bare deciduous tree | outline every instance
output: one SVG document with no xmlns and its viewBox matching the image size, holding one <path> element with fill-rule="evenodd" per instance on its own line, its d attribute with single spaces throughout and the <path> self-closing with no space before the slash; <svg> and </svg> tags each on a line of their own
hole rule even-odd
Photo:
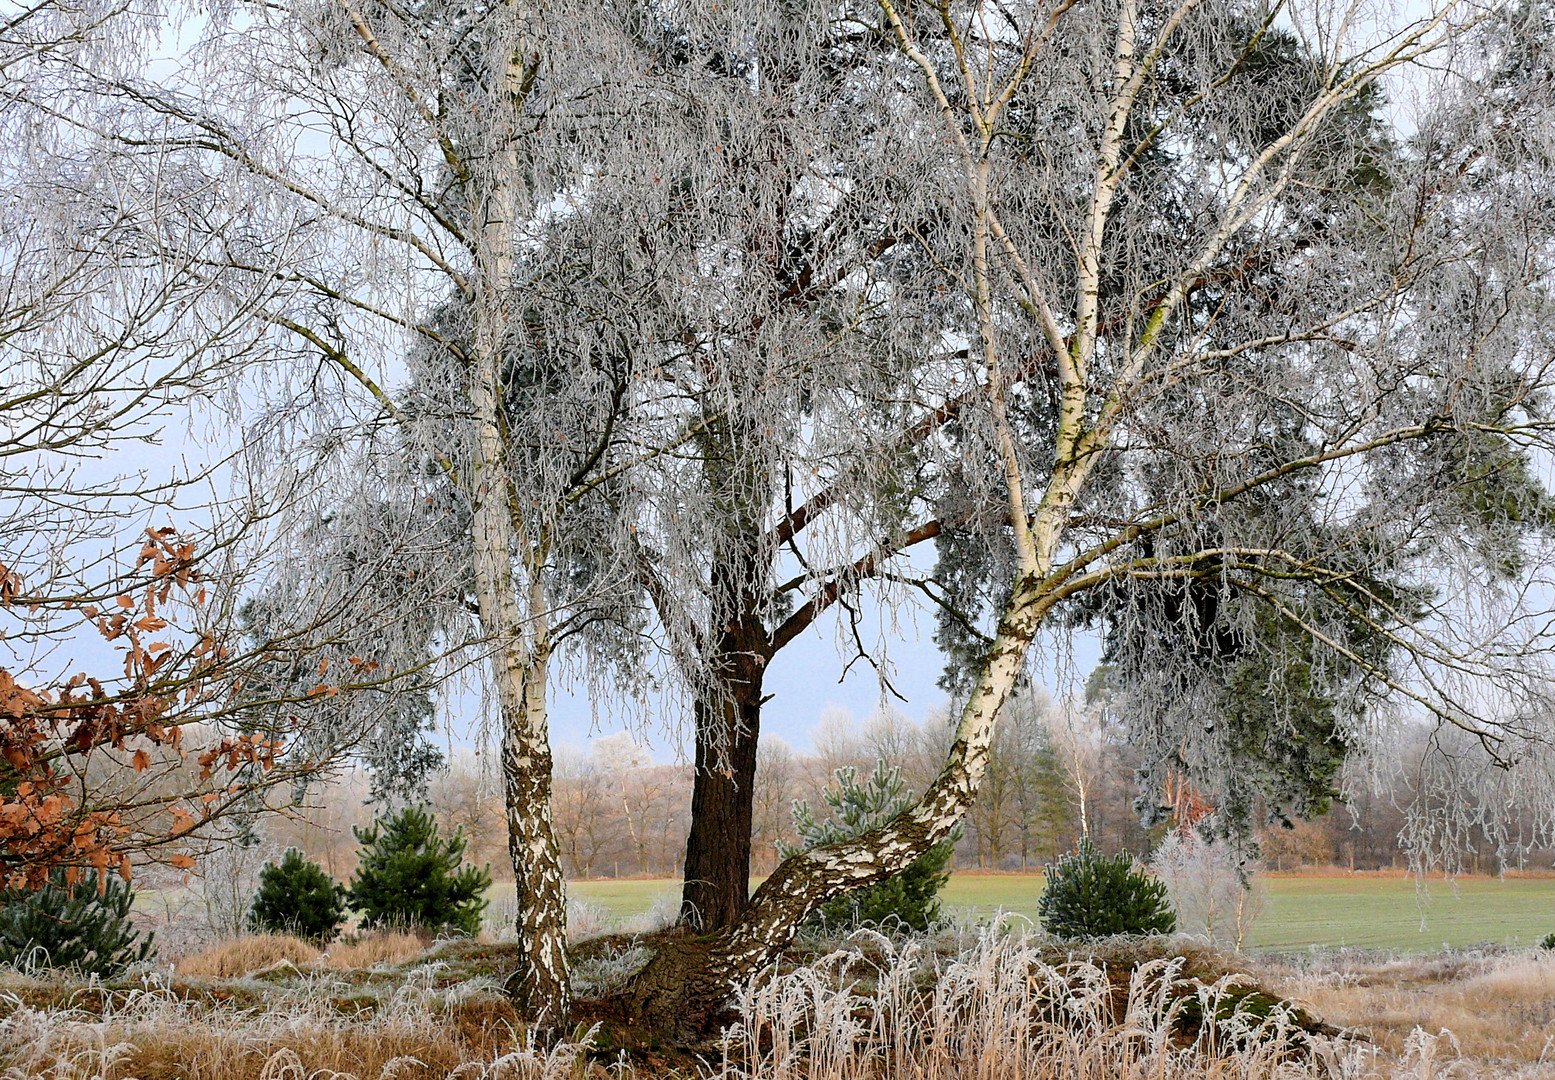
<svg viewBox="0 0 1555 1080">
<path fill-rule="evenodd" d="M 234 443 L 199 424 L 225 403 L 257 344 L 250 316 L 261 295 L 244 283 L 207 274 L 211 230 L 239 229 L 240 210 L 222 199 L 221 185 L 188 171 L 190 148 L 165 139 L 159 120 L 127 107 L 114 85 L 155 42 L 163 18 L 157 6 L 43 1 L 7 12 L 0 24 L 0 593 L 5 764 L 0 768 L 6 841 L 0 877 L 34 884 L 51 864 L 116 866 L 128 876 L 132 854 L 189 865 L 188 840 L 208 824 L 329 766 L 339 744 L 277 764 L 275 750 L 296 731 L 286 724 L 256 735 L 234 691 L 256 668 L 235 627 L 234 608 L 247 585 L 246 568 L 233 555 L 247 543 L 257 516 L 252 506 L 222 496 Z"/>
<path fill-rule="evenodd" d="M 626 492 L 613 481 L 638 460 L 688 442 L 687 410 L 648 373 L 675 345 L 634 324 L 631 301 L 653 290 L 652 256 L 636 243 L 678 205 L 625 123 L 638 99 L 630 74 L 642 64 L 630 27 L 591 9 L 540 11 L 512 3 L 402 9 L 390 4 L 300 4 L 215 14 L 179 72 L 118 78 L 114 91 L 168 126 L 167 138 L 231 190 L 241 220 L 212 232 L 197 271 L 261 296 L 248 322 L 264 326 L 272 371 L 249 438 L 250 490 L 287 493 L 286 520 L 268 557 L 279 578 L 261 618 L 285 683 L 296 669 L 289 652 L 342 664 L 352 676 L 314 696 L 312 727 L 363 711 L 388 716 L 383 696 L 417 692 L 483 664 L 499 735 L 521 959 L 510 988 L 543 1030 L 559 1030 L 570 1009 L 562 870 L 551 817 L 552 777 L 546 699 L 558 647 L 571 637 L 599 646 L 591 672 L 632 648 L 633 613 L 617 582 L 632 577 Z M 297 619 L 297 603 L 321 591 L 330 599 L 329 619 Z"/>
</svg>

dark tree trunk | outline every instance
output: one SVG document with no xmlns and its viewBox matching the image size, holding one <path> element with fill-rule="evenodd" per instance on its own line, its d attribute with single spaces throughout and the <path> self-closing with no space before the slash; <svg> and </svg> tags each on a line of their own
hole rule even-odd
<svg viewBox="0 0 1555 1080">
<path fill-rule="evenodd" d="M 719 683 L 721 701 L 700 695 L 695 706 L 695 774 L 684 873 L 681 922 L 707 932 L 733 925 L 743 917 L 749 905 L 753 795 L 765 669 L 771 653 L 764 630 L 755 616 L 750 615 L 740 624 L 719 637 L 721 655 L 716 670 L 728 673 Z"/>
<path fill-rule="evenodd" d="M 879 882 L 900 872 L 935 845 L 949 837 L 973 801 L 987 767 L 997 714 L 1023 670 L 1024 658 L 1040 622 L 1054 601 L 1037 580 L 1020 578 L 962 713 L 955 738 L 941 772 L 919 801 L 888 822 L 856 838 L 803 852 L 784 860 L 754 894 L 739 920 L 714 932 L 665 942 L 620 999 L 622 1012 L 644 1028 L 678 1041 L 694 1043 L 709 1034 L 718 1016 L 741 985 L 779 958 L 808 914 L 834 896 Z"/>
</svg>

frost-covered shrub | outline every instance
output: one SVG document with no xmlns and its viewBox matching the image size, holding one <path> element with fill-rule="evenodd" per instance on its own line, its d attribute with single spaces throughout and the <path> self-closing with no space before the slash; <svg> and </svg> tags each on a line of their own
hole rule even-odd
<svg viewBox="0 0 1555 1080">
<path fill-rule="evenodd" d="M 653 955 L 653 951 L 646 947 L 634 945 L 623 949 L 608 949 L 599 954 L 579 960 L 572 970 L 574 991 L 582 998 L 603 998 L 625 989 L 633 977 L 644 968 Z"/>
<path fill-rule="evenodd" d="M 602 905 L 585 899 L 569 898 L 567 904 L 567 935 L 569 943 L 581 942 L 602 936 L 611 930 L 613 923 L 612 911 Z"/>
<path fill-rule="evenodd" d="M 1241 948 L 1251 925 L 1262 912 L 1266 896 L 1261 882 L 1255 880 L 1256 862 L 1225 840 L 1192 833 L 1173 832 L 1165 839 L 1151 858 L 1157 877 L 1165 885 L 1176 912 L 1179 930 L 1203 937 L 1209 944 Z"/>
<path fill-rule="evenodd" d="M 649 934 L 675 926 L 679 921 L 682 905 L 682 893 L 680 889 L 669 889 L 659 893 L 646 911 L 621 921 L 620 928 L 623 932 L 633 934 Z"/>
</svg>

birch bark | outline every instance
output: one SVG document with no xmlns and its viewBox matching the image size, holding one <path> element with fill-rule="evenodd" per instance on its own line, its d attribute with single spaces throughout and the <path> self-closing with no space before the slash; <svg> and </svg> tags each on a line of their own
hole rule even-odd
<svg viewBox="0 0 1555 1080">
<path fill-rule="evenodd" d="M 525 218 L 526 200 L 518 126 L 521 104 L 535 74 L 520 45 L 503 62 L 502 78 L 509 108 L 480 182 L 471 185 L 471 219 L 480 223 L 474 308 L 475 354 L 470 386 L 472 419 L 477 428 L 471 485 L 473 561 L 479 617 L 487 639 L 501 723 L 501 760 L 510 856 L 515 879 L 519 964 L 506 983 L 519 1014 L 550 1035 L 565 1027 L 571 1011 L 570 971 L 566 951 L 565 884 L 551 814 L 552 765 L 547 716 L 547 683 L 551 650 L 545 582 L 550 549 L 545 521 L 525 521 L 512 488 L 513 459 L 505 433 L 513 429 L 504 411 L 504 364 L 516 273 L 515 223 Z M 514 574 L 515 559 L 523 569 L 523 581 Z M 521 17 L 510 3 L 514 23 Z"/>
</svg>

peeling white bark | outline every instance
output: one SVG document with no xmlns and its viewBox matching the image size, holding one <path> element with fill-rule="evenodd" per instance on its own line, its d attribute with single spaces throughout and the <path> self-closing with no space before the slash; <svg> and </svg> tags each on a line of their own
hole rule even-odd
<svg viewBox="0 0 1555 1080">
<path fill-rule="evenodd" d="M 475 580 L 480 619 L 492 650 L 491 662 L 502 726 L 501 757 L 510 852 L 515 879 L 520 963 L 507 984 L 522 1015 L 543 1031 L 554 1032 L 566 1025 L 571 1007 L 570 971 L 565 948 L 565 886 L 551 816 L 551 770 L 546 697 L 550 652 L 544 579 L 550 550 L 544 525 L 526 524 L 517 512 L 510 482 L 511 459 L 505 441 L 501 378 L 505 329 L 508 324 L 516 266 L 515 222 L 522 219 L 525 196 L 517 124 L 528 72 L 523 51 L 515 47 L 502 74 L 513 106 L 499 145 L 486 164 L 487 173 L 471 187 L 471 219 L 481 222 L 475 295 L 475 353 L 470 395 L 478 435 L 475 474 L 470 477 Z M 522 567 L 525 581 L 515 575 L 515 559 Z"/>
</svg>

